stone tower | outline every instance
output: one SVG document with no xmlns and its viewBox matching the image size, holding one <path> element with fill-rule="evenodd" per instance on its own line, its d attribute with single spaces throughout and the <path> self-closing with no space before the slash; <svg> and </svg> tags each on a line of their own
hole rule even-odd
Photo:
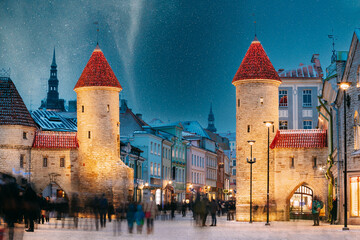
<svg viewBox="0 0 360 240">
<path fill-rule="evenodd" d="M 270 144 L 275 135 L 278 127 L 278 87 L 281 81 L 278 75 L 263 48 L 261 44 L 255 36 L 232 82 L 236 89 L 236 153 L 237 159 L 236 180 L 237 184 L 236 213 L 236 221 L 250 221 L 250 165 L 245 158 L 250 158 L 250 146 L 247 141 L 252 140 L 256 141 L 253 147 L 253 152 L 252 156 L 256 158 L 256 163 L 253 164 L 253 182 L 252 186 L 253 200 L 253 221 L 265 221 L 267 212 L 263 210 L 266 205 L 267 187 L 267 128 L 263 121 L 271 121 L 275 124 L 270 129 Z M 273 153 L 270 151 L 270 197 L 273 191 Z"/>
<path fill-rule="evenodd" d="M 218 130 L 215 128 L 214 119 L 215 121 L 214 115 L 212 111 L 212 103 L 210 107 L 210 112 L 208 116 L 208 125 L 207 130 L 208 130 L 215 133 Z"/>
<path fill-rule="evenodd" d="M 120 159 L 120 133 L 119 110 L 119 93 L 122 88 L 99 46 L 97 45 L 81 75 L 74 89 L 77 94 L 77 120 L 79 148 L 79 186 L 83 197 L 104 193 L 111 202 L 112 199 L 115 203 L 121 200 L 125 200 L 133 178 L 132 172 Z"/>
</svg>

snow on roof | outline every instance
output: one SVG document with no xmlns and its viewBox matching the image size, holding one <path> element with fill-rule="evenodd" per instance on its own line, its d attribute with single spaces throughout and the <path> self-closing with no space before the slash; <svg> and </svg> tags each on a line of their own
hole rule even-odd
<svg viewBox="0 0 360 240">
<path fill-rule="evenodd" d="M 184 131 L 198 135 L 202 137 L 204 137 L 210 139 L 209 135 L 206 132 L 202 127 L 197 121 L 185 121 L 181 122 L 181 123 L 184 128 Z"/>
<path fill-rule="evenodd" d="M 60 131 L 71 132 L 75 132 L 77 131 L 77 127 L 75 123 L 72 120 L 65 118 L 60 114 L 54 111 L 53 111 L 34 110 L 31 114 L 34 120 L 39 126 L 42 130 L 51 131 Z"/>
</svg>

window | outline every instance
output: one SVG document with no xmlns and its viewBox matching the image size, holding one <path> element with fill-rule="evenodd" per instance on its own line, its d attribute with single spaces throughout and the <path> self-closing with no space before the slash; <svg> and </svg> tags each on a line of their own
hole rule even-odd
<svg viewBox="0 0 360 240">
<path fill-rule="evenodd" d="M 110 110 L 110 107 L 108 103 L 107 108 L 107 112 L 111 111 Z"/>
<path fill-rule="evenodd" d="M 92 138 L 91 137 L 91 131 L 88 131 L 88 139 Z"/>
<path fill-rule="evenodd" d="M 47 167 L 48 165 L 48 161 L 47 157 L 44 157 L 43 160 L 43 167 Z"/>
<path fill-rule="evenodd" d="M 20 156 L 20 168 L 24 168 L 24 156 L 22 153 Z"/>
<path fill-rule="evenodd" d="M 288 106 L 287 95 L 287 90 L 280 90 L 279 93 L 279 106 L 282 107 L 286 107 Z"/>
<path fill-rule="evenodd" d="M 192 165 L 194 165 L 194 155 L 192 153 Z"/>
<path fill-rule="evenodd" d="M 311 90 L 303 90 L 303 107 L 311 107 L 312 103 L 311 105 Z"/>
<path fill-rule="evenodd" d="M 65 167 L 65 158 L 60 158 L 60 167 Z"/>
<path fill-rule="evenodd" d="M 238 99 L 238 107 L 240 107 L 240 99 Z"/>
<path fill-rule="evenodd" d="M 235 176 L 236 176 L 236 168 L 233 168 L 232 171 L 232 175 Z"/>
<path fill-rule="evenodd" d="M 357 71 L 356 79 L 357 81 L 357 85 L 355 86 L 360 87 L 360 66 L 359 64 Z"/>
<path fill-rule="evenodd" d="M 280 121 L 279 122 L 279 128 L 280 130 L 284 130 L 288 129 L 288 121 L 282 120 Z"/>
<path fill-rule="evenodd" d="M 232 166 L 236 166 L 236 159 L 233 159 L 232 162 Z"/>
<path fill-rule="evenodd" d="M 350 215 L 354 217 L 360 217 L 360 176 L 355 176 L 357 177 L 351 177 L 350 180 Z"/>
<path fill-rule="evenodd" d="M 304 121 L 303 122 L 303 128 L 306 129 L 312 129 L 312 121 L 310 120 L 306 120 Z"/>
<path fill-rule="evenodd" d="M 295 163 L 294 158 L 295 157 L 291 157 L 291 168 L 294 168 Z"/>
<path fill-rule="evenodd" d="M 264 98 L 262 97 L 260 97 L 260 103 L 262 106 L 264 102 Z"/>
<path fill-rule="evenodd" d="M 195 162 L 197 162 L 196 166 L 199 166 L 199 156 L 197 156 L 197 161 Z"/>
<path fill-rule="evenodd" d="M 158 144 L 158 154 L 160 157 L 161 154 L 161 150 L 160 152 L 161 147 L 160 149 L 160 144 Z"/>
<path fill-rule="evenodd" d="M 23 132 L 23 139 L 27 139 L 27 132 Z"/>
<path fill-rule="evenodd" d="M 354 149 L 360 149 L 360 128 L 359 115 L 357 111 L 355 111 L 354 118 Z"/>
<path fill-rule="evenodd" d="M 151 163 L 150 166 L 150 175 L 153 175 L 153 163 Z"/>
<path fill-rule="evenodd" d="M 151 153 L 153 153 L 153 142 L 151 142 L 150 146 L 151 144 Z"/>
<path fill-rule="evenodd" d="M 84 114 L 84 105 L 82 105 L 82 111 Z"/>
<path fill-rule="evenodd" d="M 250 132 L 251 129 L 249 124 L 247 127 L 247 132 Z"/>
<path fill-rule="evenodd" d="M 313 157 L 313 168 L 316 168 L 317 166 L 317 158 L 315 157 Z"/>
<path fill-rule="evenodd" d="M 160 164 L 158 164 L 158 176 L 161 176 L 161 171 Z"/>
</svg>

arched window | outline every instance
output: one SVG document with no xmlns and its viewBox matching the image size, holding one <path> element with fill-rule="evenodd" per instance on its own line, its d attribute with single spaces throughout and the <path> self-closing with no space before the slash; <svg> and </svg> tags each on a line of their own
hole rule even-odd
<svg viewBox="0 0 360 240">
<path fill-rule="evenodd" d="M 360 128 L 359 115 L 358 111 L 355 111 L 354 118 L 354 149 L 360 149 Z"/>
</svg>

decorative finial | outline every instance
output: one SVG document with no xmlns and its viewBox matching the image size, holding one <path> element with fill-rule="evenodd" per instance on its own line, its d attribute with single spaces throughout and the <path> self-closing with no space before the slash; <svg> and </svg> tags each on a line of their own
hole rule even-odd
<svg viewBox="0 0 360 240">
<path fill-rule="evenodd" d="M 98 46 L 99 38 L 99 25 L 98 21 L 95 21 L 93 24 L 97 25 L 97 44 Z"/>
<path fill-rule="evenodd" d="M 332 43 L 333 47 L 332 54 L 333 52 L 331 59 L 331 63 L 334 63 L 335 62 L 337 57 L 336 56 L 335 45 L 335 41 L 336 39 L 334 34 L 333 33 L 333 28 L 332 30 L 332 34 L 327 36 L 329 37 L 328 38 L 332 39 Z"/>
<path fill-rule="evenodd" d="M 51 66 L 57 67 L 55 66 L 57 66 L 56 62 L 55 51 L 55 45 L 54 47 L 53 54 L 53 58 Z"/>
</svg>

